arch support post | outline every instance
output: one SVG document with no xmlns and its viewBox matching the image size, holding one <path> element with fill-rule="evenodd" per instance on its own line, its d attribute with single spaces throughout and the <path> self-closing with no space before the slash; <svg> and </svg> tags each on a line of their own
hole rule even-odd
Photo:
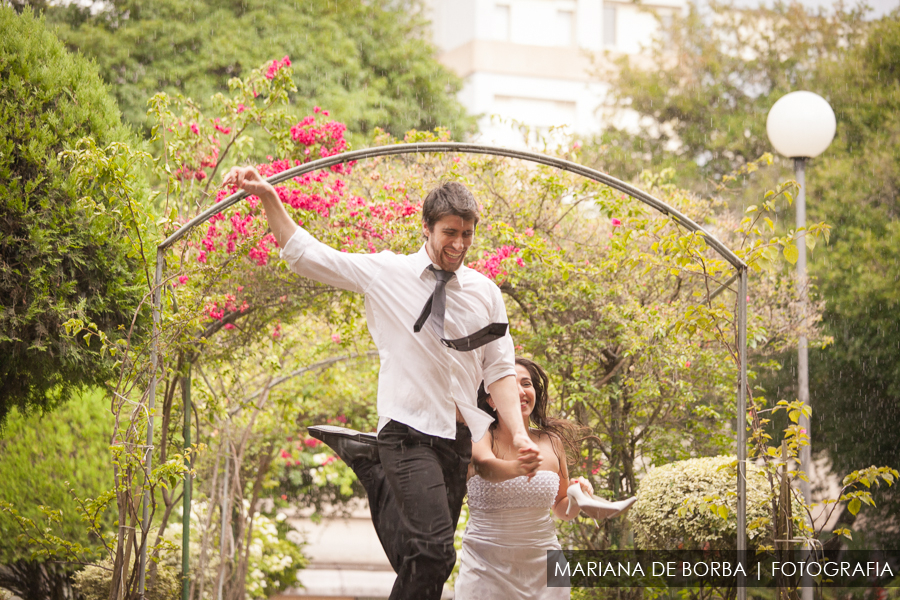
<svg viewBox="0 0 900 600">
<path fill-rule="evenodd" d="M 748 389 L 747 372 L 747 315 L 748 293 L 748 266 L 743 266 L 738 269 L 740 279 L 738 289 L 738 325 L 737 329 L 738 339 L 740 368 L 737 405 L 737 514 L 737 551 L 739 560 L 746 561 L 747 557 L 746 513 L 747 495 L 746 491 L 747 455 L 747 393 Z M 746 578 L 739 573 L 737 583 L 737 600 L 747 600 Z"/>
<path fill-rule="evenodd" d="M 157 249 L 154 283 L 151 295 L 152 311 L 152 330 L 150 356 L 151 370 L 148 392 L 147 416 L 148 420 L 144 455 L 145 483 L 143 491 L 140 554 L 138 578 L 138 594 L 142 600 L 145 595 L 146 571 L 148 544 L 150 528 L 150 511 L 151 493 L 149 485 L 150 474 L 152 470 L 152 463 L 154 444 L 154 416 L 158 366 L 159 358 L 158 345 L 160 318 L 161 294 L 166 248 L 160 245 Z"/>
<path fill-rule="evenodd" d="M 183 429 L 185 460 L 185 466 L 188 471 L 185 475 L 184 481 L 183 504 L 182 558 L 182 600 L 190 600 L 190 544 L 192 489 L 192 476 L 193 454 L 191 450 L 191 414 L 192 410 L 191 395 L 191 363 L 187 362 L 186 371 L 182 383 L 184 410 L 184 420 Z"/>
</svg>

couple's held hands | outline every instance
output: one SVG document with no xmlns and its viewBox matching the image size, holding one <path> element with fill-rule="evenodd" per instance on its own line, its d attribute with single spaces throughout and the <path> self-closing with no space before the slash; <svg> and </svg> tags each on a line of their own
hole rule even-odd
<svg viewBox="0 0 900 600">
<path fill-rule="evenodd" d="M 517 462 L 522 475 L 526 475 L 530 478 L 535 475 L 542 462 L 542 457 L 539 449 L 537 445 L 530 437 L 527 433 L 523 432 L 513 437 L 513 443 L 518 452 Z"/>
<path fill-rule="evenodd" d="M 225 176 L 222 183 L 222 187 L 237 187 L 253 195 L 260 196 L 268 192 L 275 193 L 274 189 L 260 174 L 257 169 L 251 166 L 244 167 L 234 166 Z"/>
</svg>

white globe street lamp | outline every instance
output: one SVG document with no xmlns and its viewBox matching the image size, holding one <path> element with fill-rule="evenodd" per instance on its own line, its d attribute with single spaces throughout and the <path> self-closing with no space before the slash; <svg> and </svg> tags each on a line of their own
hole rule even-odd
<svg viewBox="0 0 900 600">
<path fill-rule="evenodd" d="M 833 139 L 836 129 L 836 122 L 834 112 L 826 100 L 813 92 L 803 91 L 790 92 L 778 100 L 769 111 L 767 119 L 767 133 L 770 141 L 777 152 L 785 157 L 807 159 L 816 157 L 826 150 Z"/>
<path fill-rule="evenodd" d="M 778 100 L 769 111 L 766 126 L 769 139 L 776 151 L 783 156 L 793 159 L 796 179 L 799 185 L 799 192 L 796 201 L 796 226 L 798 230 L 806 227 L 805 202 L 805 167 L 806 161 L 819 155 L 827 149 L 834 137 L 836 129 L 835 115 L 827 101 L 817 94 L 806 91 L 795 91 L 787 94 Z M 808 305 L 805 238 L 797 244 L 798 258 L 796 263 L 801 315 L 801 333 L 798 343 L 798 399 L 805 404 L 809 404 L 808 359 L 807 338 L 805 334 Z M 811 458 L 810 445 L 801 448 L 800 463 L 809 475 Z M 813 591 L 811 578 L 803 577 L 802 600 L 813 600 Z M 801 481 L 801 490 L 807 504 L 811 503 L 811 490 L 809 481 Z M 801 414 L 799 425 L 811 436 L 809 418 Z"/>
</svg>

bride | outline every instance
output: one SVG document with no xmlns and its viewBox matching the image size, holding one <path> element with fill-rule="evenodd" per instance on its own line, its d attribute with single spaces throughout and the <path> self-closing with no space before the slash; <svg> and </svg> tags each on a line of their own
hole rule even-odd
<svg viewBox="0 0 900 600">
<path fill-rule="evenodd" d="M 593 518 L 611 518 L 628 510 L 636 498 L 613 503 L 594 498 L 591 484 L 583 478 L 569 480 L 564 442 L 565 429 L 573 427 L 568 421 L 547 417 L 548 393 L 548 377 L 540 366 L 524 357 L 515 360 L 522 414 L 530 434 L 540 451 L 538 470 L 532 478 L 527 478 L 528 466 L 517 456 L 509 426 L 495 413 L 491 397 L 479 389 L 479 406 L 496 418 L 488 434 L 474 444 L 467 485 L 469 518 L 462 544 L 460 571 L 455 586 L 455 600 L 507 599 L 530 598 L 544 600 L 569 599 L 569 587 L 547 587 L 548 550 L 561 550 L 550 511 L 559 519 L 570 520 L 576 517 L 580 509 Z"/>
</svg>

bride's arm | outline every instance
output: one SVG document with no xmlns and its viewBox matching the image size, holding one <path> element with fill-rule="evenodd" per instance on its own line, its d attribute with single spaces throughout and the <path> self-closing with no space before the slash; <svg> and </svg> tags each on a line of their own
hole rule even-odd
<svg viewBox="0 0 900 600">
<path fill-rule="evenodd" d="M 585 478 L 581 477 L 575 479 L 569 480 L 565 447 L 561 440 L 555 436 L 551 435 L 551 440 L 555 454 L 559 459 L 560 467 L 559 474 L 560 484 L 556 499 L 553 508 L 553 513 L 556 518 L 568 521 L 576 518 L 581 510 L 576 507 L 572 507 L 571 514 L 565 514 L 569 511 L 570 501 L 567 495 L 567 490 L 569 486 L 576 483 L 580 483 L 583 491 L 588 494 L 592 494 L 593 490 L 592 486 Z"/>
<path fill-rule="evenodd" d="M 481 440 L 473 443 L 472 462 L 476 473 L 486 480 L 493 482 L 500 482 L 524 475 L 533 474 L 534 470 L 528 460 L 508 460 L 497 458 L 492 449 L 492 436 L 488 434 L 483 436 Z"/>
</svg>

